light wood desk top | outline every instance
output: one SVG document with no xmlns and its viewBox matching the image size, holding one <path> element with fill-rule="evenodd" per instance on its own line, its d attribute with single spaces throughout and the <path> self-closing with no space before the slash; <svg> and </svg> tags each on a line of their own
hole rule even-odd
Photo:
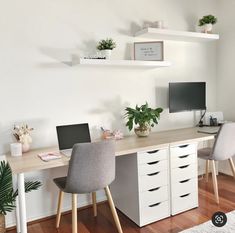
<svg viewBox="0 0 235 233">
<path fill-rule="evenodd" d="M 140 138 L 135 135 L 131 136 L 128 136 L 121 140 L 116 141 L 116 156 L 118 156 L 144 151 L 157 149 L 175 145 L 180 144 L 196 142 L 204 141 L 214 139 L 214 135 L 206 134 L 197 132 L 198 128 L 187 128 L 185 129 L 181 129 L 165 131 L 160 132 L 152 133 L 147 137 Z M 62 155 L 61 159 L 54 160 L 47 162 L 42 161 L 37 155 L 43 152 L 58 151 L 58 147 L 51 147 L 49 148 L 44 148 L 32 150 L 30 152 L 26 153 L 21 157 L 12 157 L 9 155 L 7 155 L 7 159 L 14 174 L 29 172 L 59 167 L 68 165 L 69 161 L 69 158 Z"/>
</svg>

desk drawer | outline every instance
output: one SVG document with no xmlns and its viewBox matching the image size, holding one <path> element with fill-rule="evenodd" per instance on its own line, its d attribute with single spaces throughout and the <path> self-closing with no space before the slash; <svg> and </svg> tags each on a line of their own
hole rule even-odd
<svg viewBox="0 0 235 233">
<path fill-rule="evenodd" d="M 160 187 L 154 188 L 148 191 L 141 193 L 140 194 L 140 207 L 142 208 L 156 203 L 165 201 L 169 199 L 168 188 L 168 186 L 164 186 Z"/>
<path fill-rule="evenodd" d="M 166 186 L 168 183 L 168 178 L 167 171 L 158 171 L 160 172 L 150 173 L 147 175 L 146 175 L 139 177 L 139 191 L 141 192 L 149 190 L 157 187 Z"/>
<path fill-rule="evenodd" d="M 174 168 L 171 171 L 171 182 L 172 184 L 179 181 L 185 180 L 191 178 L 196 178 L 197 176 L 197 164 L 195 163 L 193 164 L 191 164 Z"/>
<path fill-rule="evenodd" d="M 174 215 L 182 212 L 193 208 L 198 207 L 198 194 L 195 192 L 191 193 L 190 193 L 177 197 L 173 198 L 172 203 L 172 215 Z"/>
<path fill-rule="evenodd" d="M 181 145 L 173 147 L 170 148 L 170 155 L 172 159 L 173 159 L 179 156 L 191 154 L 196 154 L 197 150 L 197 148 L 196 144 L 183 144 L 185 145 Z"/>
<path fill-rule="evenodd" d="M 184 195 L 188 193 L 197 192 L 198 188 L 198 182 L 197 178 L 191 178 L 193 179 L 188 179 L 180 181 L 177 182 L 172 184 L 172 190 L 171 188 L 172 195 L 171 195 L 173 198 L 178 197 Z"/>
<path fill-rule="evenodd" d="M 183 155 L 172 158 L 171 159 L 171 168 L 174 168 L 190 164 L 192 164 L 196 163 L 197 155 L 195 154 L 189 154 L 187 155 Z"/>
<path fill-rule="evenodd" d="M 142 164 L 156 161 L 165 160 L 167 159 L 167 153 L 168 155 L 167 151 L 169 150 L 165 149 L 161 149 L 159 150 L 154 150 L 146 152 L 139 152 L 138 155 L 138 164 Z"/>
<path fill-rule="evenodd" d="M 140 215 L 140 226 L 142 226 L 159 220 L 167 217 L 170 216 L 170 209 L 169 202 L 167 201 L 163 201 L 165 202 L 161 202 L 150 205 L 147 206 L 142 209 Z"/>
<path fill-rule="evenodd" d="M 156 172 L 166 170 L 168 170 L 167 161 L 168 160 L 158 160 L 156 161 L 151 162 L 144 164 L 142 164 L 138 166 L 138 172 L 139 176 L 140 176 Z"/>
</svg>

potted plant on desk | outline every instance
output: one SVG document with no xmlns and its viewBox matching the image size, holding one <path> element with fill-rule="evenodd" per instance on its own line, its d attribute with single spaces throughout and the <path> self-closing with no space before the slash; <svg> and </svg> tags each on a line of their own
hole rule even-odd
<svg viewBox="0 0 235 233">
<path fill-rule="evenodd" d="M 157 108 L 153 109 L 149 107 L 147 101 L 146 104 L 140 106 L 140 108 L 137 104 L 135 108 L 132 108 L 128 107 L 124 110 L 126 111 L 125 116 L 128 120 L 126 124 L 126 125 L 130 131 L 133 129 L 134 124 L 138 126 L 134 129 L 134 130 L 137 136 L 141 137 L 145 137 L 149 135 L 152 126 L 153 127 L 156 123 L 157 125 L 160 118 L 160 113 L 164 110 L 161 108 Z"/>
<path fill-rule="evenodd" d="M 5 221 L 5 216 L 8 212 L 12 212 L 15 207 L 15 204 L 16 198 L 18 194 L 18 190 L 14 191 L 12 181 L 12 173 L 9 164 L 5 161 L 1 161 L 0 166 L 0 233 L 4 233 L 6 232 Z M 29 182 L 25 182 L 25 192 L 27 193 L 33 190 L 37 190 L 41 185 L 41 182 L 37 181 L 27 181 Z"/>
</svg>

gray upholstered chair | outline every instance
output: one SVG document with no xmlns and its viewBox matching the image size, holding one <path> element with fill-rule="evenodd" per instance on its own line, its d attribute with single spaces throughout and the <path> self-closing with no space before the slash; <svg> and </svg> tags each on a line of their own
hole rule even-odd
<svg viewBox="0 0 235 233">
<path fill-rule="evenodd" d="M 96 217 L 96 190 L 104 189 L 108 200 L 115 223 L 119 233 L 122 233 L 122 229 L 120 223 L 113 201 L 108 185 L 112 183 L 115 178 L 115 146 L 113 141 L 108 140 L 106 141 L 97 142 L 91 143 L 82 143 L 74 145 L 69 165 L 67 177 L 63 177 L 54 179 L 55 184 L 59 187 L 60 190 L 59 197 L 57 213 L 56 226 L 58 228 L 60 223 L 61 213 L 61 208 L 63 196 L 64 193 L 72 193 L 72 232 L 77 233 L 77 194 L 92 193 L 93 204 L 94 210 L 94 214 Z"/>
<path fill-rule="evenodd" d="M 222 125 L 218 133 L 214 143 L 213 148 L 207 148 L 199 149 L 198 152 L 198 157 L 206 160 L 206 182 L 208 182 L 208 175 L 210 163 L 211 163 L 212 167 L 212 175 L 213 185 L 216 202 L 219 203 L 218 187 L 217 182 L 215 163 L 215 161 L 217 161 L 228 160 L 230 164 L 233 174 L 233 175 L 235 179 L 235 169 L 234 164 L 232 158 L 235 154 L 235 123 L 227 123 Z"/>
</svg>

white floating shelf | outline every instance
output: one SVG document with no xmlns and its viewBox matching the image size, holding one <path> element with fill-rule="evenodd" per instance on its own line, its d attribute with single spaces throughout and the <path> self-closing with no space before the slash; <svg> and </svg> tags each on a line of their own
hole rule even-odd
<svg viewBox="0 0 235 233">
<path fill-rule="evenodd" d="M 135 35 L 135 37 L 140 37 L 153 39 L 170 40 L 182 41 L 193 42 L 205 42 L 214 41 L 219 39 L 219 35 L 217 34 L 211 34 L 195 32 L 182 31 L 174 30 L 163 29 L 153 28 L 147 28 L 137 32 Z"/>
<path fill-rule="evenodd" d="M 172 64 L 170 62 L 166 61 L 146 61 L 128 60 L 115 60 L 97 59 L 85 59 L 81 58 L 79 64 L 82 65 L 94 65 L 113 66 L 120 66 L 139 67 L 149 67 L 153 68 L 164 67 L 168 67 Z"/>
</svg>

